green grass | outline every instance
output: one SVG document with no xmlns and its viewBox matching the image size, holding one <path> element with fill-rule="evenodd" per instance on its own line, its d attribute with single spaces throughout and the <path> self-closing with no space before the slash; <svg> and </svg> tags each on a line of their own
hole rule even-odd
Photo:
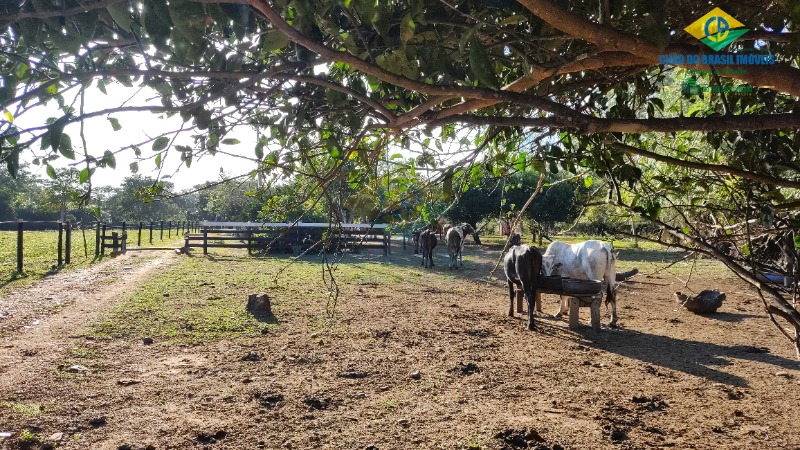
<svg viewBox="0 0 800 450">
<path fill-rule="evenodd" d="M 239 336 L 256 336 L 265 328 L 274 327 L 284 311 L 313 311 L 308 320 L 309 330 L 320 330 L 330 325 L 324 312 L 330 288 L 323 281 L 322 264 L 317 256 L 307 256 L 292 263 L 289 257 L 248 257 L 243 250 L 214 249 L 206 258 L 200 255 L 184 257 L 171 269 L 148 280 L 111 312 L 90 327 L 86 332 L 99 338 L 137 338 L 150 337 L 175 343 L 196 343 Z M 380 285 L 417 281 L 420 275 L 414 264 L 398 265 L 378 257 L 373 260 L 360 256 L 335 266 L 334 274 L 341 289 L 357 289 L 361 286 Z M 248 293 L 267 292 L 272 300 L 274 317 L 255 317 L 245 309 Z M 278 284 L 274 283 L 275 276 L 279 271 Z"/>
<path fill-rule="evenodd" d="M 9 289 L 27 286 L 39 280 L 48 274 L 83 267 L 102 259 L 102 257 L 95 257 L 95 230 L 85 230 L 85 247 L 83 230 L 72 230 L 71 261 L 69 265 L 58 266 L 58 230 L 36 231 L 24 231 L 23 238 L 23 273 L 17 273 L 17 231 L 0 231 L 0 296 Z M 144 230 L 142 247 L 155 246 L 177 246 L 182 244 L 176 236 L 173 229 L 171 240 L 165 230 L 164 241 L 160 241 L 160 231 L 154 230 L 154 243 L 149 245 L 148 232 Z M 136 230 L 128 233 L 128 246 L 135 246 L 137 237 Z"/>
<path fill-rule="evenodd" d="M 274 317 L 255 317 L 244 309 L 248 293 L 269 292 L 271 297 L 284 290 L 271 284 L 271 277 L 259 273 L 260 260 L 243 256 L 226 256 L 212 255 L 206 258 L 199 256 L 184 258 L 168 271 L 148 280 L 107 316 L 91 326 L 89 333 L 99 337 L 121 338 L 126 337 L 163 339 L 184 343 L 194 343 L 239 335 L 258 335 L 264 327 L 272 327 L 276 322 Z"/>
<path fill-rule="evenodd" d="M 17 273 L 17 231 L 0 231 L 0 295 L 9 287 L 18 287 L 28 285 L 40 279 L 47 274 L 56 272 L 62 268 L 57 267 L 58 245 L 58 231 L 25 231 L 23 235 L 23 273 Z M 84 253 L 82 232 L 75 229 L 72 233 L 72 242 L 71 263 L 69 267 L 80 267 L 89 264 L 94 258 L 94 234 L 87 231 L 87 244 L 89 248 L 88 258 Z"/>
<path fill-rule="evenodd" d="M 9 408 L 16 413 L 23 416 L 28 417 L 35 417 L 40 416 L 43 412 L 41 405 L 37 403 L 28 403 L 12 402 L 8 401 L 10 402 L 5 402 L 5 406 Z"/>
</svg>

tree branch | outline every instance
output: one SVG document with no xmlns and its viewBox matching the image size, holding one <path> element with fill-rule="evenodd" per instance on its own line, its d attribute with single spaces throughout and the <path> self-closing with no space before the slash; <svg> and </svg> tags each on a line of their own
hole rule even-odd
<svg viewBox="0 0 800 450">
<path fill-rule="evenodd" d="M 759 174 L 724 165 L 701 163 L 684 160 L 652 152 L 634 147 L 626 144 L 614 142 L 610 145 L 627 153 L 634 154 L 670 164 L 695 169 L 712 171 L 724 173 L 758 182 L 776 186 L 788 187 L 800 189 L 800 181 L 791 180 L 787 180 Z"/>
<path fill-rule="evenodd" d="M 598 24 L 563 9 L 548 0 L 517 0 L 526 8 L 552 26 L 568 34 L 591 43 L 605 51 L 623 51 L 644 59 L 651 65 L 659 65 L 659 55 L 672 53 L 687 54 L 713 54 L 705 49 L 695 45 L 681 44 L 672 44 L 662 49 L 640 36 L 619 31 L 609 26 Z M 721 76 L 739 79 L 755 86 L 768 87 L 795 96 L 800 96 L 800 70 L 785 63 L 766 66 L 752 65 L 731 65 L 730 68 L 745 69 L 743 73 L 726 73 Z M 711 70 L 710 65 L 680 65 L 681 67 Z M 739 70 L 731 72 L 742 72 Z"/>
</svg>

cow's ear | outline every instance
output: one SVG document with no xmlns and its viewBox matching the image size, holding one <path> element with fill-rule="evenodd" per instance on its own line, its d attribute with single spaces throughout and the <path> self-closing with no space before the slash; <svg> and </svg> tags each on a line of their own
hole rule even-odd
<svg viewBox="0 0 800 450">
<path fill-rule="evenodd" d="M 620 252 L 618 250 L 617 252 L 613 252 L 612 255 L 613 255 L 613 259 L 616 260 L 619 256 Z"/>
</svg>

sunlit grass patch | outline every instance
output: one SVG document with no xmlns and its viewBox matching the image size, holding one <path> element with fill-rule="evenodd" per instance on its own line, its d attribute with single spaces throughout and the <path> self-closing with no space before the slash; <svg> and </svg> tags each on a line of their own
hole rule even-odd
<svg viewBox="0 0 800 450">
<path fill-rule="evenodd" d="M 30 403 L 14 402 L 10 401 L 3 404 L 6 408 L 11 409 L 15 413 L 27 417 L 35 417 L 39 416 L 43 413 L 43 409 L 41 404 L 35 403 Z"/>
<path fill-rule="evenodd" d="M 275 317 L 256 317 L 245 309 L 248 293 L 267 292 L 273 300 L 273 313 L 280 318 L 281 304 L 291 300 L 291 294 L 282 283 L 274 285 L 272 275 L 278 268 L 278 262 L 243 256 L 223 255 L 183 257 L 180 262 L 167 271 L 149 279 L 109 314 L 90 327 L 90 333 L 102 337 L 122 338 L 127 337 L 147 337 L 167 339 L 172 341 L 194 343 L 241 335 L 257 335 L 266 327 L 272 327 L 276 322 Z M 318 272 L 309 270 L 308 263 L 299 261 L 286 270 L 287 276 L 306 286 Z M 285 265 L 289 260 L 281 259 Z"/>
</svg>

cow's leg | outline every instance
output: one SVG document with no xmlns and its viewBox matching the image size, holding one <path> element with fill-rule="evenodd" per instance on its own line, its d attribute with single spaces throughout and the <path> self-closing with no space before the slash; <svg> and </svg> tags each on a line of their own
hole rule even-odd
<svg viewBox="0 0 800 450">
<path fill-rule="evenodd" d="M 513 282 L 509 279 L 507 282 L 509 292 L 510 304 L 508 314 L 509 317 L 514 317 L 514 310 L 515 290 L 515 286 Z"/>
<path fill-rule="evenodd" d="M 613 289 L 609 283 L 607 290 L 607 303 L 611 303 L 612 310 L 611 313 L 611 319 L 608 325 L 611 328 L 616 328 L 617 326 L 616 298 L 615 293 Z"/>
<path fill-rule="evenodd" d="M 534 318 L 535 300 L 535 287 L 528 285 L 530 286 L 524 286 L 525 293 L 527 301 L 528 315 L 528 320 L 527 329 L 531 331 L 536 329 Z"/>
<path fill-rule="evenodd" d="M 567 313 L 568 309 L 568 297 L 562 296 L 560 296 L 559 306 L 559 310 L 557 314 L 553 317 L 560 319 L 563 315 Z"/>
</svg>

